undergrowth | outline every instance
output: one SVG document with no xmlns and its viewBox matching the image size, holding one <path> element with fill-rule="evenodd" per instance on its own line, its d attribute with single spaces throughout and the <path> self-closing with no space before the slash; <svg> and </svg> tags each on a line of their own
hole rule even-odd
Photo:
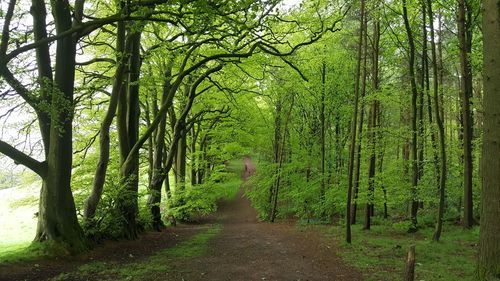
<svg viewBox="0 0 500 281">
<path fill-rule="evenodd" d="M 478 248 L 479 227 L 467 231 L 456 225 L 446 225 L 440 242 L 432 242 L 433 228 L 424 228 L 411 235 L 397 225 L 372 225 L 371 230 L 363 230 L 361 224 L 352 226 L 352 244 L 340 243 L 341 249 L 340 257 L 363 273 L 365 280 L 369 281 L 396 280 L 402 280 L 407 250 L 413 243 L 416 247 L 416 257 L 415 280 L 450 281 L 460 280 L 464 281 L 475 280 L 476 255 Z M 314 226 L 322 228 L 330 238 L 336 237 L 339 242 L 345 237 L 344 228 L 340 226 Z"/>
</svg>

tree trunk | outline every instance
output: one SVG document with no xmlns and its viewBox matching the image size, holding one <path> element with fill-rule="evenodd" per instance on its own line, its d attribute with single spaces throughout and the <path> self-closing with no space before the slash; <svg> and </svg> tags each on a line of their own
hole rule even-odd
<svg viewBox="0 0 500 281">
<path fill-rule="evenodd" d="M 127 46 L 125 46 L 124 23 L 118 23 L 117 40 L 117 45 L 116 47 L 118 51 L 124 51 L 121 58 L 119 58 L 119 62 L 115 72 L 115 78 L 107 112 L 101 124 L 100 131 L 100 144 L 99 158 L 93 181 L 92 191 L 85 202 L 84 211 L 84 215 L 85 219 L 89 219 L 93 218 L 100 200 L 105 182 L 110 153 L 110 135 L 109 131 L 116 112 L 120 95 L 123 93 L 124 85 L 124 79 L 127 59 L 130 52 L 130 40 L 127 40 Z"/>
<path fill-rule="evenodd" d="M 153 221 L 152 223 L 155 230 L 159 231 L 165 226 L 161 218 L 159 203 L 161 203 L 161 187 L 168 175 L 168 171 L 164 170 L 165 146 L 166 124 L 166 116 L 162 116 L 157 129 L 153 159 L 152 179 L 149 188 L 149 192 L 148 205 L 152 215 Z M 167 64 L 165 71 L 165 74 L 162 92 L 161 104 L 166 103 L 171 86 L 171 75 L 173 64 L 173 60 L 170 60 Z"/>
<path fill-rule="evenodd" d="M 354 194 L 353 213 L 351 217 L 351 223 L 355 225 L 357 214 L 357 200 L 359 191 L 360 175 L 360 171 L 362 150 L 362 146 L 363 130 L 365 114 L 365 103 L 364 99 L 366 95 L 367 69 L 368 46 L 367 27 L 367 16 L 365 11 L 363 27 L 363 50 L 362 59 L 363 63 L 361 81 L 361 101 L 359 119 L 358 132 L 357 134 L 358 136 L 356 148 L 356 156 L 354 172 Z"/>
<path fill-rule="evenodd" d="M 348 180 L 347 202 L 346 205 L 346 242 L 350 244 L 352 239 L 351 234 L 351 203 L 353 184 L 354 161 L 355 157 L 356 135 L 357 123 L 358 115 L 359 93 L 359 86 L 361 70 L 362 50 L 362 44 L 364 32 L 365 3 L 365 0 L 361 0 L 361 7 L 360 30 L 358 45 L 357 50 L 357 64 L 355 82 L 354 96 L 353 113 L 351 124 L 351 133 L 349 153 Z"/>
<path fill-rule="evenodd" d="M 463 130 L 463 162 L 464 192 L 463 203 L 464 201 L 464 210 L 463 223 L 465 228 L 471 228 L 473 225 L 473 215 L 472 178 L 473 176 L 472 151 L 473 122 L 472 118 L 470 98 L 472 98 L 472 68 L 470 63 L 471 41 L 472 43 L 471 21 L 470 23 L 472 11 L 466 0 L 458 0 L 458 17 L 457 21 L 458 27 L 458 33 L 460 57 L 460 66 L 461 82 L 460 93 L 462 114 Z"/>
<path fill-rule="evenodd" d="M 138 140 L 139 132 L 139 116 L 140 112 L 139 101 L 139 77 L 141 64 L 140 59 L 140 45 L 141 31 L 130 31 L 131 49 L 131 54 L 129 64 L 129 69 L 128 86 L 126 99 L 126 104 L 122 105 L 126 112 L 125 124 L 121 124 L 126 126 L 126 132 L 119 130 L 120 137 L 120 141 L 125 141 L 127 150 L 122 152 L 121 158 L 122 162 L 120 171 L 120 175 L 122 179 L 123 189 L 118 199 L 117 205 L 124 219 L 122 234 L 126 239 L 136 239 L 138 235 L 138 227 L 136 221 L 138 210 L 138 197 L 139 157 L 138 150 L 134 151 L 131 148 L 135 145 Z M 121 102 L 125 101 L 122 97 Z"/>
<path fill-rule="evenodd" d="M 326 143 L 325 138 L 325 132 L 326 128 L 325 121 L 325 106 L 326 84 L 326 64 L 323 60 L 321 74 L 322 89 L 321 92 L 320 116 L 321 128 L 321 178 L 320 197 L 320 201 L 322 205 L 322 210 L 324 210 L 325 192 L 326 185 L 325 156 L 326 151 L 325 144 Z"/>
<path fill-rule="evenodd" d="M 444 122 L 440 112 L 439 93 L 439 83 L 437 51 L 435 40 L 434 29 L 432 24 L 430 29 L 431 41 L 432 64 L 433 68 L 433 85 L 434 107 L 434 114 L 436 118 L 436 123 L 438 127 L 439 146 L 440 154 L 440 161 L 441 163 L 439 177 L 439 203 L 436 227 L 433 237 L 433 241 L 439 241 L 442 229 L 442 222 L 445 205 L 445 195 L 446 181 L 447 167 L 446 163 L 447 159 L 446 156 L 445 137 Z M 431 0 L 427 0 L 427 8 L 430 23 L 434 22 L 434 19 Z"/>
<path fill-rule="evenodd" d="M 292 94 L 290 107 L 285 119 L 284 128 L 284 133 L 280 136 L 281 142 L 278 147 L 279 147 L 278 158 L 278 167 L 277 172 L 278 174 L 274 186 L 273 199 L 273 203 L 271 211 L 270 222 L 274 222 L 277 215 L 277 206 L 279 195 L 280 181 L 281 183 L 282 175 L 283 163 L 285 159 L 285 153 L 286 139 L 291 113 L 292 112 L 295 100 L 295 95 Z"/>
<path fill-rule="evenodd" d="M 417 123 L 417 101 L 418 93 L 415 76 L 415 48 L 413 34 L 408 18 L 407 5 L 406 0 L 403 0 L 403 18 L 408 39 L 409 49 L 409 71 L 411 87 L 412 99 L 411 107 L 412 107 L 411 127 L 412 133 L 411 151 L 412 159 L 412 178 L 411 185 L 412 183 L 411 192 L 412 196 L 411 201 L 411 210 L 410 214 L 411 220 L 411 224 L 409 232 L 414 232 L 418 229 L 417 216 L 418 208 L 419 206 L 417 190 L 418 180 L 418 155 L 417 150 L 418 146 L 417 139 L 418 132 Z"/>
<path fill-rule="evenodd" d="M 369 116 L 368 133 L 369 153 L 370 151 L 368 173 L 368 191 L 367 202 L 365 206 L 365 210 L 364 229 L 370 229 L 371 225 L 371 216 L 373 216 L 374 210 L 374 199 L 375 181 L 377 146 L 377 135 L 376 137 L 378 126 L 379 102 L 377 99 L 373 99 L 371 106 Z M 373 92 L 377 93 L 379 87 L 378 74 L 379 45 L 380 31 L 380 25 L 378 19 L 375 19 L 373 33 L 372 66 L 372 76 L 371 74 Z"/>
<path fill-rule="evenodd" d="M 75 39 L 70 35 L 57 40 L 54 85 L 58 86 L 51 91 L 51 107 L 50 142 L 47 155 L 47 171 L 44 178 L 40 196 L 38 221 L 35 241 L 55 241 L 66 245 L 72 253 L 82 252 L 87 247 L 82 230 L 77 220 L 74 200 L 71 189 L 72 149 L 72 123 L 74 107 L 73 101 L 75 70 L 75 60 L 76 48 Z M 72 28 L 72 19 L 68 3 L 60 0 L 51 2 L 57 35 Z"/>
<path fill-rule="evenodd" d="M 404 281 L 414 281 L 415 277 L 415 245 L 411 245 L 408 251 L 405 266 L 405 272 Z"/>
<path fill-rule="evenodd" d="M 500 50 L 500 0 L 483 0 L 483 6 L 484 12 L 483 17 L 484 47 L 483 51 L 484 73 L 484 94 L 483 98 L 484 116 L 484 125 L 482 159 L 482 187 L 481 206 L 482 204 L 480 231 L 479 262 L 478 271 L 480 280 L 487 280 L 496 278 L 500 278 L 500 170 L 500 132 L 499 128 L 500 120 L 500 53 L 497 51 Z"/>
</svg>

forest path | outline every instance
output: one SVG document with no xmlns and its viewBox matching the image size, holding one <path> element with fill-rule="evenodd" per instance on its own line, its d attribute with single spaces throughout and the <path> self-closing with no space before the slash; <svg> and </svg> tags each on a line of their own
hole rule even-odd
<svg viewBox="0 0 500 281">
<path fill-rule="evenodd" d="M 256 212 L 251 205 L 249 199 L 245 197 L 242 187 L 235 199 L 231 201 L 221 203 L 215 216 L 217 223 L 222 224 L 222 231 L 208 242 L 208 248 L 204 255 L 175 265 L 175 268 L 183 268 L 182 272 L 173 273 L 173 280 L 305 280 L 362 280 L 361 274 L 348 266 L 338 257 L 334 241 L 327 241 L 316 232 L 298 228 L 292 223 L 281 222 L 275 223 L 258 222 Z M 245 158 L 244 163 L 246 167 L 242 177 L 245 181 L 256 169 L 250 158 Z"/>
<path fill-rule="evenodd" d="M 220 202 L 217 212 L 194 224 L 182 224 L 175 227 L 169 227 L 161 232 L 147 232 L 134 241 L 108 241 L 89 252 L 75 257 L 67 257 L 52 259 L 41 259 L 35 261 L 0 265 L 0 281 L 30 280 L 85 281 L 119 280 L 134 281 L 196 281 L 200 280 L 219 281 L 240 280 L 244 281 L 265 280 L 336 280 L 343 281 L 362 280 L 362 275 L 344 263 L 338 255 L 339 251 L 335 241 L 325 238 L 316 231 L 299 227 L 293 222 L 279 222 L 275 223 L 259 222 L 255 211 L 246 197 L 242 186 L 234 200 Z M 242 177 L 244 181 L 256 170 L 250 158 L 244 158 L 245 168 Z"/>
</svg>

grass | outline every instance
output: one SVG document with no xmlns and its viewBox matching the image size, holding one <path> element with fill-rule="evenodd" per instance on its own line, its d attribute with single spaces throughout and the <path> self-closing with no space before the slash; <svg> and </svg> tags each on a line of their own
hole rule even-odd
<svg viewBox="0 0 500 281">
<path fill-rule="evenodd" d="M 168 267 L 173 261 L 180 262 L 187 259 L 202 256 L 206 251 L 208 246 L 208 242 L 218 234 L 222 230 L 222 226 L 216 224 L 207 230 L 195 235 L 189 239 L 171 248 L 160 250 L 151 256 L 143 260 L 124 264 L 116 264 L 99 261 L 88 263 L 81 266 L 74 272 L 67 273 L 63 273 L 51 279 L 51 281 L 78 280 L 87 280 L 90 278 L 93 280 L 102 280 L 135 281 L 156 279 L 166 275 L 172 269 Z"/>
<path fill-rule="evenodd" d="M 354 225 L 352 229 L 353 244 L 341 243 L 342 253 L 338 253 L 347 263 L 353 266 L 363 273 L 365 280 L 371 281 L 380 280 L 402 280 L 406 255 L 409 248 L 413 243 L 416 247 L 416 280 L 462 281 L 475 280 L 474 277 L 479 237 L 479 229 L 465 230 L 461 227 L 452 225 L 446 225 L 440 242 L 432 242 L 433 228 L 425 228 L 414 234 L 409 234 L 390 225 L 374 225 L 370 231 L 362 230 L 361 225 Z M 344 238 L 344 229 L 339 226 L 330 227 L 318 225 L 331 237 L 339 237 L 339 241 Z"/>
<path fill-rule="evenodd" d="M 13 262 L 21 260 L 23 256 L 24 257 L 31 252 L 28 248 L 29 248 L 30 242 L 27 241 L 23 242 L 17 242 L 6 241 L 8 242 L 4 242 L 0 243 L 0 263 L 2 263 Z"/>
<path fill-rule="evenodd" d="M 45 242 L 41 243 L 37 242 L 28 242 L 24 241 L 17 243 L 12 243 L 8 242 L 0 245 L 1 249 L 0 256 L 0 264 L 5 263 L 24 262 L 36 260 L 46 257 L 66 256 L 70 254 L 67 250 L 67 248 L 60 244 L 55 242 Z"/>
</svg>

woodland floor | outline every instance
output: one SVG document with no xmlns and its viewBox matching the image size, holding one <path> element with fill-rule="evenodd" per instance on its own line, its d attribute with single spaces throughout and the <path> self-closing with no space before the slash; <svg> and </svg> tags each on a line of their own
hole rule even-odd
<svg viewBox="0 0 500 281">
<path fill-rule="evenodd" d="M 201 220 L 195 224 L 187 224 L 168 228 L 162 232 L 152 232 L 142 235 L 139 240 L 131 241 L 108 242 L 86 254 L 75 257 L 6 265 L 0 265 L 0 280 L 187 280 L 346 280 L 362 280 L 362 274 L 345 264 L 337 254 L 341 253 L 334 241 L 326 239 L 315 231 L 297 228 L 293 222 L 267 223 L 258 221 L 255 211 L 241 189 L 234 200 L 220 203 L 217 213 Z M 242 178 L 246 179 L 255 169 L 249 158 L 245 160 L 246 169 Z M 205 245 L 195 245 L 200 242 Z"/>
</svg>

